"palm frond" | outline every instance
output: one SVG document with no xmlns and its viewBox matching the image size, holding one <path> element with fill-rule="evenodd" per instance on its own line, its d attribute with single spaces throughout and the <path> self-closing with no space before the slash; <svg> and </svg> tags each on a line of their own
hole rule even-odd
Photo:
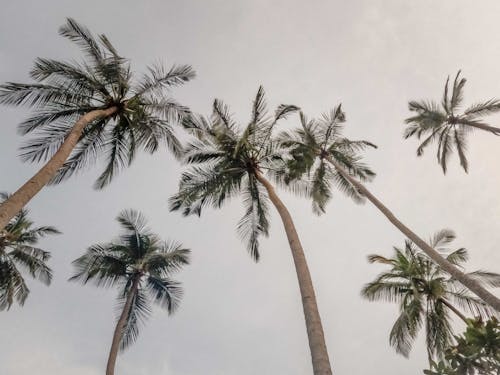
<svg viewBox="0 0 500 375">
<path fill-rule="evenodd" d="M 256 261 L 258 261 L 260 257 L 259 248 L 259 237 L 263 235 L 268 236 L 269 227 L 268 214 L 269 209 L 268 207 L 267 196 L 261 190 L 260 185 L 252 174 L 249 174 L 245 189 L 242 193 L 243 197 L 243 202 L 246 208 L 245 213 L 238 223 L 237 228 L 239 234 L 244 241 L 247 242 L 247 248 L 252 258 Z"/>
<path fill-rule="evenodd" d="M 464 116 L 469 116 L 476 117 L 486 115 L 490 115 L 500 111 L 500 100 L 496 99 L 491 99 L 481 103 L 477 103 L 470 106 L 464 111 Z"/>
<path fill-rule="evenodd" d="M 162 278 L 165 278 L 169 276 L 174 272 L 179 271 L 184 266 L 190 264 L 190 250 L 182 247 L 181 244 L 174 242 L 164 242 L 157 251 L 147 253 L 143 259 L 144 269 L 153 275 L 157 275 Z"/>
<path fill-rule="evenodd" d="M 459 70 L 454 80 L 452 95 L 450 101 L 450 107 L 451 111 L 453 111 L 457 109 L 460 105 L 463 99 L 463 88 L 466 82 L 466 79 L 464 78 L 459 79 L 459 78 L 461 71 Z"/>
<path fill-rule="evenodd" d="M 92 59 L 96 62 L 100 63 L 104 58 L 103 52 L 91 32 L 85 27 L 81 25 L 71 18 L 68 18 L 66 24 L 60 27 L 59 32 L 60 35 L 74 42 Z"/>
<path fill-rule="evenodd" d="M 120 350 L 123 351 L 126 349 L 137 340 L 139 333 L 140 326 L 145 323 L 145 322 L 151 313 L 151 309 L 146 294 L 141 289 L 137 289 L 133 298 L 130 310 L 126 318 L 125 325 L 123 329 L 120 344 Z M 126 300 L 126 294 L 122 293 L 122 296 L 118 299 L 117 311 L 119 314 L 123 310 Z"/>
<path fill-rule="evenodd" d="M 131 145 L 131 140 L 130 133 L 126 131 L 126 128 L 117 126 L 113 128 L 112 135 L 103 146 L 107 155 L 106 167 L 94 184 L 94 189 L 102 189 L 111 183 L 112 180 L 119 171 L 125 167 L 130 165 L 133 160 L 134 149 Z M 120 121 L 126 122 L 126 118 Z"/>
<path fill-rule="evenodd" d="M 179 283 L 171 280 L 167 278 L 160 278 L 152 276 L 148 276 L 146 280 L 147 289 L 153 300 L 157 304 L 161 307 L 167 310 L 169 314 L 172 314 L 177 308 L 183 295 L 183 291 Z"/>
<path fill-rule="evenodd" d="M 26 246 L 18 246 L 8 254 L 12 260 L 26 269 L 33 278 L 37 279 L 46 285 L 50 285 L 52 278 L 52 272 L 46 263 L 50 257 L 50 253 L 37 248 Z"/>
<path fill-rule="evenodd" d="M 166 88 L 169 88 L 183 84 L 189 81 L 195 77 L 195 73 L 191 66 L 187 65 L 172 66 L 170 69 L 166 69 L 165 65 L 159 64 L 148 67 L 148 74 L 144 75 L 141 81 L 137 86 L 135 90 L 135 96 L 142 96 L 146 94 L 155 94 Z"/>
<path fill-rule="evenodd" d="M 122 281 L 127 273 L 127 264 L 122 257 L 120 253 L 122 248 L 114 244 L 95 244 L 88 248 L 86 253 L 72 262 L 75 269 L 75 274 L 68 280 L 73 281 L 79 281 L 85 284 L 92 280 L 97 286 L 108 287 L 113 286 Z"/>
<path fill-rule="evenodd" d="M 390 333 L 390 343 L 396 350 L 399 353 L 406 357 L 408 357 L 419 330 L 422 324 L 422 316 L 423 310 L 422 301 L 415 298 L 408 302 L 405 302 L 404 306 L 401 310 L 400 315 L 393 326 Z"/>
</svg>

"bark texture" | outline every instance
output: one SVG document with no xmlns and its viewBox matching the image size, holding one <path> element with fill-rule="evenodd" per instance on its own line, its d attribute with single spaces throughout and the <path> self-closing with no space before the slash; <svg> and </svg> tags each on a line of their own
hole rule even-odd
<svg viewBox="0 0 500 375">
<path fill-rule="evenodd" d="M 292 254 L 296 270 L 300 290 L 304 313 L 307 331 L 310 350 L 312 358 L 313 372 L 316 375 L 331 375 L 332 371 L 325 341 L 324 334 L 313 285 L 311 277 L 303 249 L 301 243 L 290 214 L 286 207 L 276 193 L 274 188 L 270 182 L 257 172 L 256 177 L 261 184 L 266 188 L 269 197 L 271 201 L 276 208 L 282 220 Z"/>
<path fill-rule="evenodd" d="M 399 229 L 403 234 L 420 248 L 436 263 L 444 270 L 483 300 L 485 302 L 496 310 L 500 312 L 500 299 L 487 290 L 476 280 L 470 277 L 460 270 L 447 260 L 443 256 L 407 227 L 385 206 L 361 183 L 350 175 L 343 167 L 332 158 L 328 156 L 327 159 L 335 168 L 340 173 L 383 213 L 389 221 Z"/>
<path fill-rule="evenodd" d="M 2 231 L 12 218 L 41 190 L 56 174 L 68 158 L 72 151 L 79 141 L 82 134 L 86 126 L 97 119 L 107 117 L 112 115 L 117 111 L 117 107 L 111 107 L 106 109 L 93 110 L 80 117 L 58 150 L 46 164 L 32 177 L 4 202 L 0 206 L 0 231 Z"/>
<path fill-rule="evenodd" d="M 138 286 L 140 281 L 140 276 L 135 278 L 135 279 L 127 296 L 127 298 L 121 314 L 117 323 L 115 329 L 109 354 L 108 359 L 106 370 L 106 375 L 114 375 L 115 366 L 122 337 L 124 327 L 131 309 L 132 303 L 137 291 Z"/>
</svg>

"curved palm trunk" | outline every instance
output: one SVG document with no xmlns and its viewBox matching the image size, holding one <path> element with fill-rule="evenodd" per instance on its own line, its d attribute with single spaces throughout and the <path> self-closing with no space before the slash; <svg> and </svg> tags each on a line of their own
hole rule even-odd
<svg viewBox="0 0 500 375">
<path fill-rule="evenodd" d="M 496 310 L 500 312 L 500 299 L 488 291 L 478 282 L 457 268 L 400 221 L 396 217 L 390 210 L 386 207 L 362 184 L 346 172 L 342 166 L 329 156 L 325 157 L 336 169 L 340 173 L 383 213 L 389 221 L 393 224 L 408 238 L 419 247 L 437 264 L 454 278 L 461 282 L 466 287 L 478 296 L 485 302 Z"/>
<path fill-rule="evenodd" d="M 322 324 L 318 309 L 313 285 L 304 252 L 290 214 L 286 207 L 277 195 L 271 183 L 258 172 L 256 174 L 257 179 L 266 189 L 270 199 L 276 208 L 282 220 L 294 261 L 301 295 L 310 349 L 312 358 L 313 371 L 315 375 L 331 375 L 332 371 L 326 346 Z"/>
<path fill-rule="evenodd" d="M 0 231 L 7 225 L 10 220 L 50 181 L 65 162 L 78 142 L 86 126 L 90 123 L 98 119 L 108 117 L 114 114 L 119 109 L 114 106 L 106 109 L 100 109 L 91 111 L 80 117 L 58 150 L 44 166 L 40 170 L 5 201 L 0 206 Z"/>
<path fill-rule="evenodd" d="M 112 343 L 109 354 L 108 359 L 106 370 L 106 375 L 114 375 L 115 366 L 120 344 L 122 337 L 124 327 L 131 309 L 132 303 L 137 291 L 138 285 L 140 281 L 140 276 L 135 278 L 135 279 L 131 287 L 121 314 L 115 328 L 113 336 Z"/>
</svg>

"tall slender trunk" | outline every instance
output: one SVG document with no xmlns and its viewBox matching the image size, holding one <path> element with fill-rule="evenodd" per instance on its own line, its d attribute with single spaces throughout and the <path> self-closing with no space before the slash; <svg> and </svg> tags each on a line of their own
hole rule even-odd
<svg viewBox="0 0 500 375">
<path fill-rule="evenodd" d="M 345 171 L 342 166 L 329 156 L 325 157 L 335 168 L 339 173 L 343 176 L 380 210 L 385 217 L 393 224 L 409 239 L 419 247 L 437 264 L 454 278 L 461 282 L 466 287 L 478 296 L 485 302 L 496 310 L 500 312 L 500 299 L 487 290 L 477 281 L 467 275 L 452 264 L 416 234 L 407 227 L 386 207 L 362 184 Z"/>
<path fill-rule="evenodd" d="M 124 327 L 131 309 L 132 302 L 137 292 L 137 290 L 141 277 L 142 276 L 138 275 L 133 282 L 133 283 L 129 292 L 121 314 L 115 328 L 113 336 L 112 343 L 109 354 L 108 359 L 106 370 L 106 375 L 114 375 L 115 366 L 118 353 L 123 332 Z"/>
<path fill-rule="evenodd" d="M 303 249 L 292 219 L 290 214 L 286 207 L 277 195 L 273 186 L 259 171 L 255 174 L 257 179 L 266 189 L 270 199 L 276 208 L 282 220 L 292 254 L 296 270 L 302 301 L 313 367 L 313 371 L 315 375 L 331 375 L 332 372 L 324 336 L 324 334 L 316 300 L 313 284 Z"/>
<path fill-rule="evenodd" d="M 463 321 L 467 324 L 468 324 L 467 319 L 458 309 L 446 300 L 443 298 L 439 298 L 439 300 L 461 319 Z"/>
<path fill-rule="evenodd" d="M 8 223 L 55 175 L 63 165 L 78 142 L 86 126 L 90 123 L 98 119 L 108 117 L 114 114 L 119 109 L 114 106 L 106 109 L 100 109 L 91 111 L 80 117 L 71 130 L 58 150 L 44 166 L 32 177 L 4 202 L 0 206 L 0 232 Z"/>
</svg>

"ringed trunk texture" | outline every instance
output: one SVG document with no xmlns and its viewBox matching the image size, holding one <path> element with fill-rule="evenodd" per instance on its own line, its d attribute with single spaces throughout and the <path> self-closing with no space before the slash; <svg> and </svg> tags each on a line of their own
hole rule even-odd
<svg viewBox="0 0 500 375">
<path fill-rule="evenodd" d="M 0 232 L 4 228 L 15 215 L 44 187 L 56 174 L 68 158 L 72 151 L 79 141 L 82 134 L 86 126 L 90 123 L 98 119 L 108 117 L 112 115 L 118 110 L 115 106 L 105 109 L 100 109 L 91 111 L 79 118 L 58 150 L 44 166 L 32 177 L 4 202 L 0 206 Z"/>
<path fill-rule="evenodd" d="M 121 314 L 117 323 L 115 329 L 113 336 L 112 343 L 109 354 L 108 359 L 106 370 L 106 375 L 114 375 L 115 366 L 122 337 L 124 327 L 128 316 L 130 312 L 132 303 L 137 291 L 137 289 L 140 279 L 139 275 L 134 281 L 131 287 Z"/>
<path fill-rule="evenodd" d="M 488 291 L 478 282 L 461 271 L 446 259 L 416 234 L 407 227 L 386 207 L 361 183 L 351 176 L 344 170 L 342 166 L 329 156 L 325 157 L 336 169 L 340 173 L 383 213 L 389 221 L 393 224 L 409 239 L 419 247 L 436 263 L 444 270 L 483 300 L 485 302 L 496 310 L 500 312 L 500 299 Z"/>
<path fill-rule="evenodd" d="M 311 277 L 303 249 L 301 243 L 290 214 L 286 207 L 276 193 L 274 188 L 270 182 L 257 171 L 256 176 L 257 180 L 266 188 L 270 199 L 276 208 L 282 220 L 292 254 L 296 270 L 302 301 L 312 361 L 314 375 L 331 375 L 332 371 L 325 341 L 324 334 L 313 285 Z"/>
</svg>

